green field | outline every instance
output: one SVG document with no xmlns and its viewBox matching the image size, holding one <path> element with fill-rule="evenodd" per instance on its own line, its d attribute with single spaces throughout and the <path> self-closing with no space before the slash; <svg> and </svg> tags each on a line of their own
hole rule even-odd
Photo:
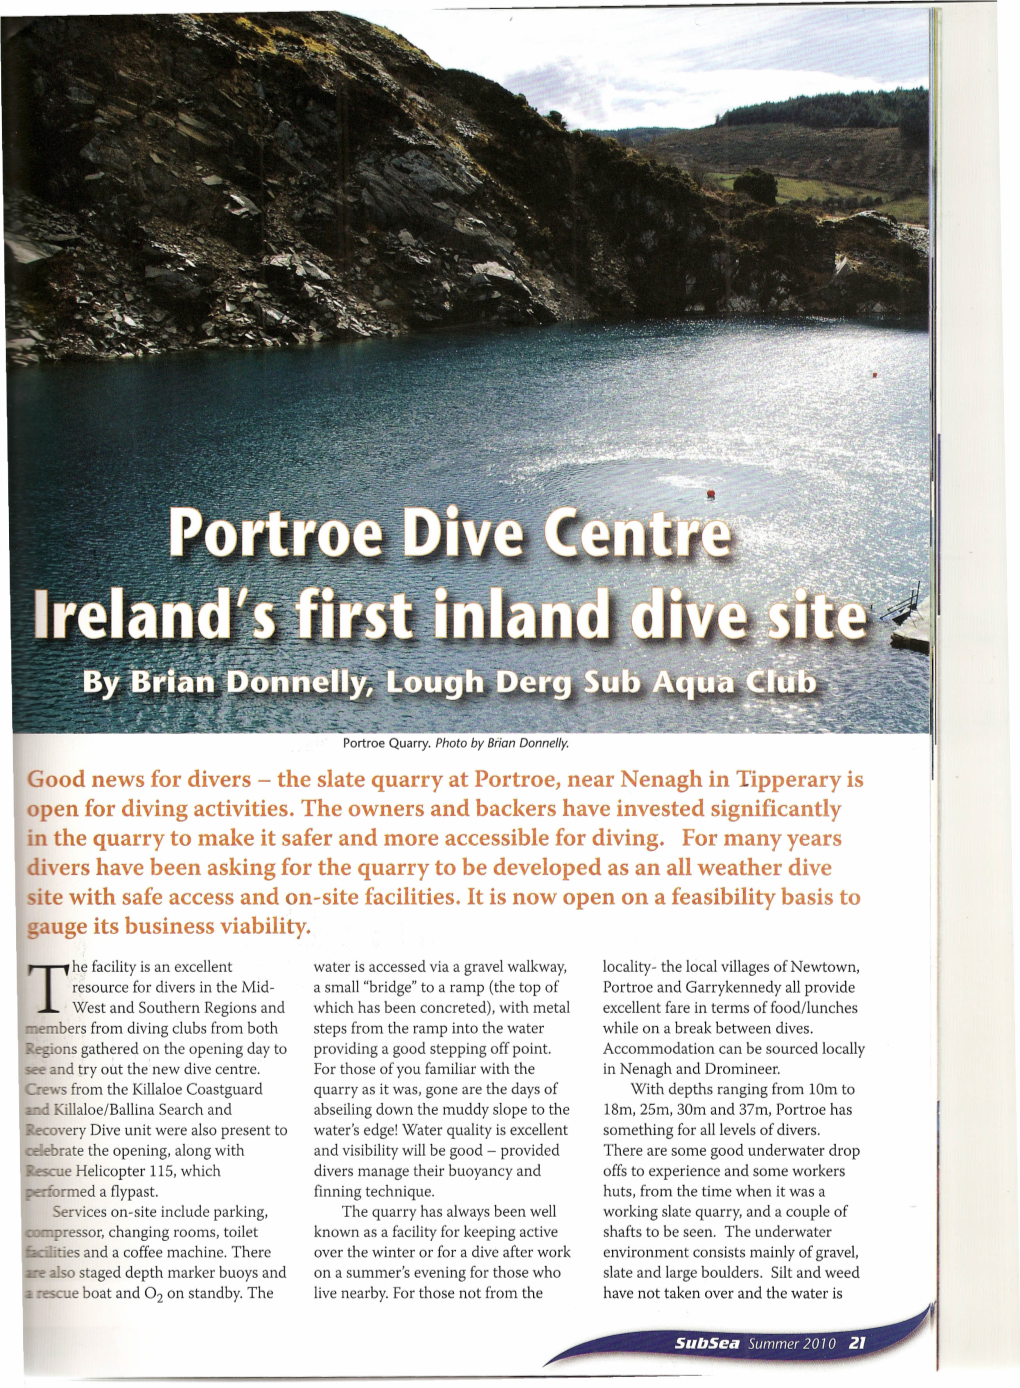
<svg viewBox="0 0 1020 1388">
<path fill-rule="evenodd" d="M 876 189 L 847 186 L 827 181 L 777 176 L 777 203 L 781 205 L 793 201 L 840 199 L 870 197 L 882 200 L 879 212 L 893 215 L 900 221 L 928 223 L 928 200 L 922 196 L 913 196 L 896 200 Z M 712 171 L 705 176 L 706 188 L 714 186 L 722 191 L 732 191 L 735 174 Z"/>
<path fill-rule="evenodd" d="M 887 203 L 877 210 L 896 217 L 898 221 L 919 224 L 928 225 L 929 215 L 929 200 L 925 197 L 909 197 Z"/>
</svg>

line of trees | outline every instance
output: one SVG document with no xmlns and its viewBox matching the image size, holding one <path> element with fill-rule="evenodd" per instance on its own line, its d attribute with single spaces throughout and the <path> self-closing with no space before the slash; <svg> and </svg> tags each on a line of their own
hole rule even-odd
<svg viewBox="0 0 1020 1388">
<path fill-rule="evenodd" d="M 898 88 L 893 91 L 863 91 L 851 93 L 832 93 L 813 96 L 800 96 L 777 102 L 768 102 L 731 109 L 716 118 L 716 125 L 742 126 L 775 123 L 796 124 L 818 129 L 843 128 L 899 128 L 905 140 L 912 145 L 927 145 L 929 94 L 924 87 L 910 89 Z"/>
</svg>

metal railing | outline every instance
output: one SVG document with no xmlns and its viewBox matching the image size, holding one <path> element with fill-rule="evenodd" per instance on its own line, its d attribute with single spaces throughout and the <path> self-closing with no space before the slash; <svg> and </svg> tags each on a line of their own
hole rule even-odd
<svg viewBox="0 0 1020 1388">
<path fill-rule="evenodd" d="M 921 579 L 912 587 L 909 596 L 891 605 L 884 610 L 876 614 L 876 620 L 882 621 L 890 618 L 898 625 L 917 609 L 920 601 Z M 873 603 L 868 609 L 874 612 Z"/>
</svg>

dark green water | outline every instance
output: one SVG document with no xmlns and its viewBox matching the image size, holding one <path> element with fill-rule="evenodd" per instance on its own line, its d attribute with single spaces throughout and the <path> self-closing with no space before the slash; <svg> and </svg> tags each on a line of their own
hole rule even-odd
<svg viewBox="0 0 1020 1388">
<path fill-rule="evenodd" d="M 923 656 L 890 650 L 888 624 L 873 624 L 865 641 L 768 641 L 768 603 L 792 597 L 794 586 L 883 608 L 928 575 L 929 386 L 927 333 L 909 328 L 813 320 L 788 323 L 722 322 L 561 328 L 499 335 L 468 335 L 268 353 L 205 354 L 15 373 L 10 382 L 15 727 L 23 731 L 741 731 L 922 732 L 928 727 L 928 662 Z M 66 642 L 33 640 L 32 590 L 48 588 L 51 600 L 108 603 L 110 586 L 123 586 L 126 602 L 209 602 L 219 586 L 251 590 L 231 641 L 86 641 L 72 619 Z M 213 558 L 200 543 L 182 560 L 168 556 L 168 512 L 172 505 L 196 506 L 208 520 L 266 517 L 380 521 L 386 557 L 326 559 L 313 543 L 306 559 Z M 576 505 L 581 519 L 724 518 L 735 536 L 730 560 L 556 559 L 541 540 L 546 514 L 559 505 Z M 438 583 L 457 601 L 485 601 L 494 583 L 513 601 L 590 600 L 601 584 L 613 593 L 612 641 L 434 641 L 431 602 Z M 132 669 L 169 669 L 214 676 L 221 692 L 230 667 L 255 675 L 321 674 L 342 666 L 367 677 L 374 696 L 355 702 L 332 695 L 161 697 L 126 692 Z M 442 515 L 452 502 L 466 519 L 519 519 L 529 538 L 523 559 L 402 557 L 402 507 L 427 505 Z M 414 640 L 298 641 L 293 604 L 303 586 L 329 584 L 339 601 L 389 601 L 400 591 L 414 602 Z M 654 584 L 682 586 L 685 600 L 743 602 L 752 619 L 745 641 L 641 642 L 630 632 L 629 613 Z M 468 666 L 486 679 L 485 697 L 386 696 L 386 676 L 460 673 Z M 820 687 L 814 697 L 756 697 L 743 688 L 748 670 L 810 670 Z M 571 699 L 493 693 L 497 669 L 572 676 Z M 651 693 L 660 669 L 675 675 L 733 675 L 738 693 L 687 699 Z M 638 697 L 585 695 L 584 670 L 616 675 L 624 665 L 644 681 Z M 269 643 L 252 640 L 250 611 L 257 601 L 273 601 L 279 632 Z M 121 679 L 110 702 L 81 693 L 86 666 Z"/>
</svg>

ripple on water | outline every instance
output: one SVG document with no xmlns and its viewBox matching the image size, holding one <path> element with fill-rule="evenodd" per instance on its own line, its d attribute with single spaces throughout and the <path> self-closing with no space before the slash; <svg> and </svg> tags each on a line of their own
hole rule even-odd
<svg viewBox="0 0 1020 1388">
<path fill-rule="evenodd" d="M 915 653 L 891 651 L 884 623 L 861 642 L 772 643 L 766 638 L 768 604 L 797 586 L 885 606 L 928 576 L 928 338 L 916 329 L 830 321 L 728 322 L 600 326 L 364 343 L 285 353 L 197 355 L 19 373 L 10 381 L 16 727 L 42 731 L 348 731 L 425 729 L 920 732 L 928 728 L 928 661 Z M 284 629 L 300 586 L 328 583 L 342 599 L 371 600 L 405 590 L 415 604 L 411 642 L 254 642 L 245 630 L 229 643 L 37 643 L 31 635 L 32 589 L 45 586 L 57 600 L 103 600 L 110 585 L 124 585 L 128 600 L 206 602 L 222 583 L 274 603 Z M 378 518 L 388 538 L 387 560 L 215 561 L 201 548 L 182 563 L 166 557 L 167 508 L 181 503 L 236 520 L 278 509 L 292 517 Z M 615 636 L 611 642 L 435 642 L 431 637 L 431 594 L 441 583 L 455 600 L 487 600 L 490 584 L 503 585 L 506 602 L 591 598 L 600 584 L 615 594 Z M 734 532 L 733 556 L 716 565 L 703 554 L 668 565 L 636 559 L 556 559 L 541 541 L 545 515 L 562 504 L 577 506 L 580 518 L 727 518 Z M 85 663 L 128 680 L 131 667 L 217 673 L 313 674 L 344 664 L 369 675 L 375 694 L 367 703 L 293 696 L 153 699 L 120 695 L 105 705 L 79 693 Z M 467 518 L 521 519 L 529 539 L 524 560 L 406 559 L 400 553 L 403 505 L 428 505 L 441 514 L 450 502 Z M 677 584 L 697 603 L 740 600 L 753 619 L 746 640 L 645 644 L 632 636 L 626 616 L 655 583 Z M 483 700 L 385 697 L 385 671 L 450 672 L 470 666 L 492 683 L 497 669 L 573 675 L 571 701 L 491 696 Z M 650 693 L 657 672 L 734 675 L 767 666 L 811 669 L 822 691 L 812 699 L 761 699 L 746 693 L 688 701 Z M 615 699 L 580 695 L 584 670 L 617 671 L 624 665 L 642 674 L 641 696 Z"/>
</svg>

